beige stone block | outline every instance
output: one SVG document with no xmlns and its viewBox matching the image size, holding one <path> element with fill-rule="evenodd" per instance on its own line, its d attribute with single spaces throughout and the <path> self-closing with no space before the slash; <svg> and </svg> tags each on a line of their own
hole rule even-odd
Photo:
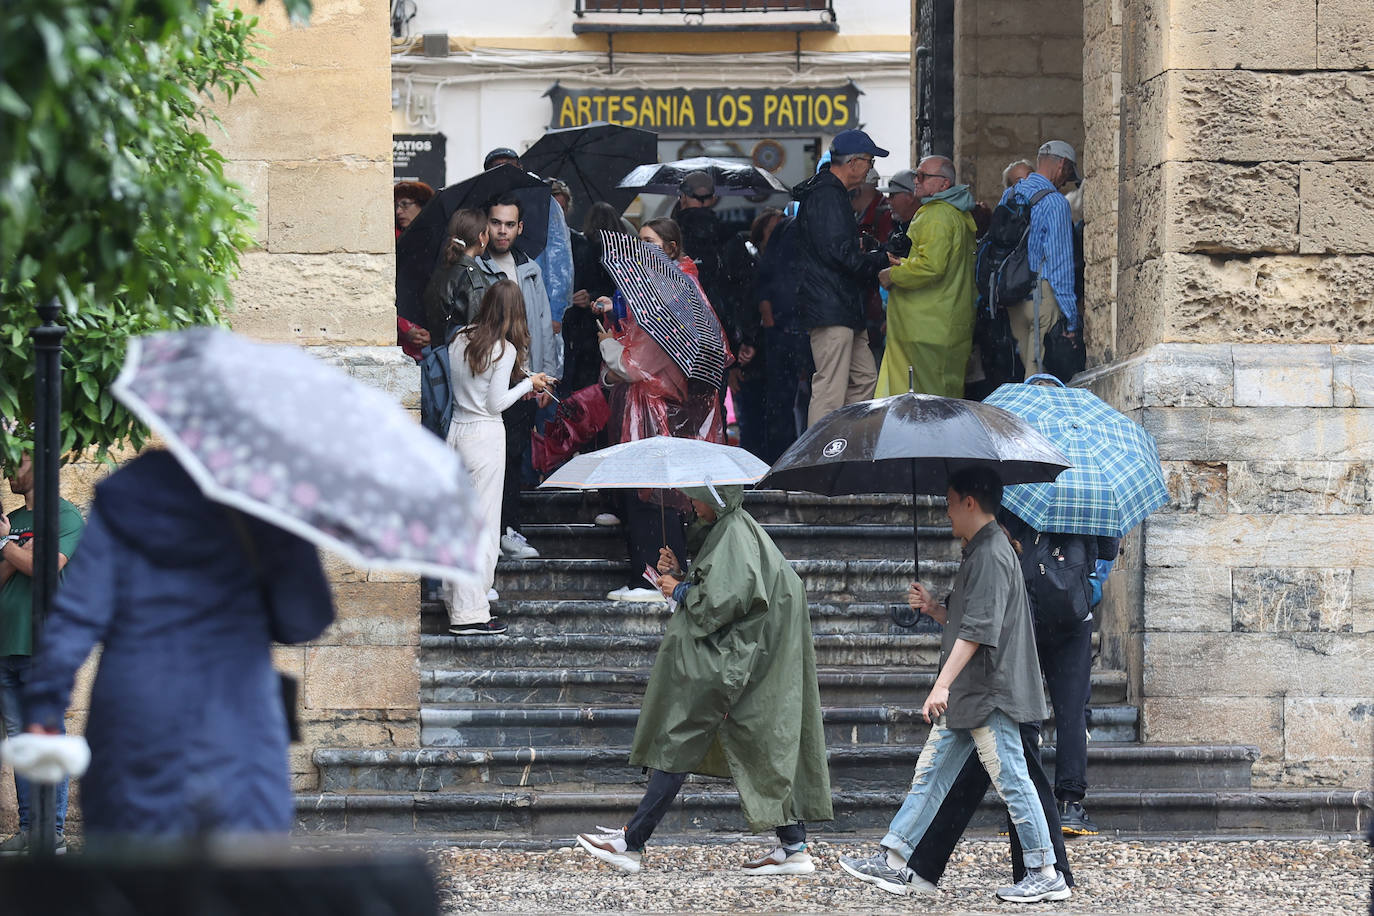
<svg viewBox="0 0 1374 916">
<path fill-rule="evenodd" d="M 1286 162 L 1241 166 L 1211 162 L 1172 162 L 1165 165 L 1163 186 L 1168 200 L 1162 210 L 1165 221 L 1164 249 L 1171 251 L 1221 253 L 1295 253 L 1298 249 L 1299 211 L 1306 215 L 1307 204 L 1299 205 L 1299 168 Z"/>
<path fill-rule="evenodd" d="M 266 60 L 269 74 L 277 67 L 348 68 L 362 66 L 389 66 L 391 50 L 389 38 L 390 26 L 388 10 L 359 0 L 317 0 L 313 3 L 308 25 L 290 23 L 284 4 L 258 4 L 254 2 L 241 2 L 241 6 L 258 17 L 262 33 L 259 39 L 266 49 L 260 55 Z"/>
<path fill-rule="evenodd" d="M 1056 114 L 1078 114 L 1081 118 L 1082 106 L 1082 78 L 1037 76 L 1033 77 L 984 77 L 980 79 L 979 94 L 979 110 L 983 115 Z"/>
<path fill-rule="evenodd" d="M 1047 38 L 1039 42 L 1039 51 L 1038 72 L 1045 75 L 1061 75 L 1075 77 L 1081 81 L 1084 74 L 1084 62 L 1085 44 L 1081 37 Z"/>
<path fill-rule="evenodd" d="M 305 676 L 305 660 L 306 648 L 299 646 L 273 645 L 272 650 L 272 663 L 275 670 L 300 680 Z"/>
<path fill-rule="evenodd" d="M 1146 560 L 1149 566 L 1199 567 L 1209 565 L 1240 567 L 1353 567 L 1368 564 L 1370 555 L 1368 518 L 1360 516 L 1259 516 L 1237 515 L 1216 516 L 1158 513 L 1146 520 Z"/>
<path fill-rule="evenodd" d="M 231 103 L 211 106 L 221 118 L 225 130 L 212 132 L 211 139 L 217 149 L 229 159 L 270 161 L 319 159 L 326 160 L 357 155 L 370 160 L 387 160 L 391 147 L 390 61 L 383 60 L 376 64 L 339 68 L 306 67 L 273 69 L 256 86 L 256 93 L 239 93 Z"/>
<path fill-rule="evenodd" d="M 1032 35 L 1042 38 L 1050 36 L 1081 36 L 1083 24 L 1080 4 L 1067 5 L 1056 0 L 983 0 L 978 6 L 977 30 L 980 36 L 1004 36 L 1025 38 Z"/>
<path fill-rule="evenodd" d="M 1035 43 L 1012 37 L 978 37 L 976 44 L 976 74 L 979 78 L 994 76 L 1036 76 L 1044 72 L 1042 68 L 1042 50 Z"/>
<path fill-rule="evenodd" d="M 419 372 L 414 362 L 397 347 L 316 346 L 308 351 L 316 357 L 339 367 L 355 379 L 390 395 L 404 408 L 419 410 Z"/>
<path fill-rule="evenodd" d="M 1229 511 L 1240 514 L 1347 514 L 1374 513 L 1374 473 L 1369 462 L 1275 461 L 1244 461 L 1230 463 Z"/>
<path fill-rule="evenodd" d="M 1374 416 L 1368 410 L 1283 408 L 1174 408 L 1146 410 L 1143 426 L 1154 436 L 1162 459 L 1212 461 L 1259 460 L 1369 461 L 1374 453 Z"/>
<path fill-rule="evenodd" d="M 336 620 L 311 644 L 325 646 L 344 645 L 348 646 L 419 645 L 420 598 L 418 582 L 369 582 L 335 584 L 333 590 Z"/>
<path fill-rule="evenodd" d="M 1176 633 L 1155 632 L 1144 634 L 1144 688 L 1147 697 L 1207 697 L 1224 698 L 1247 697 L 1315 696 L 1374 697 L 1374 636 L 1367 634 Z"/>
<path fill-rule="evenodd" d="M 247 161 L 230 160 L 224 163 L 224 172 L 227 179 L 240 187 L 242 191 L 243 198 L 253 209 L 252 239 L 255 247 L 260 248 L 267 246 L 267 229 L 270 211 L 270 203 L 268 179 L 269 162 L 255 160 Z"/>
<path fill-rule="evenodd" d="M 1374 255 L 1282 256 L 1219 259 L 1202 255 L 1165 253 L 1161 259 L 1138 266 L 1138 278 L 1123 270 L 1123 286 L 1131 284 L 1130 295 L 1122 294 L 1123 311 L 1131 323 L 1123 329 L 1132 344 L 1165 341 L 1209 343 L 1362 343 L 1374 341 Z"/>
<path fill-rule="evenodd" d="M 1352 576 L 1352 598 L 1351 607 L 1352 631 L 1356 633 L 1374 632 L 1374 566 L 1355 567 Z"/>
<path fill-rule="evenodd" d="M 1371 737 L 1374 733 L 1374 702 L 1367 698 L 1356 700 L 1346 697 L 1287 697 L 1284 701 L 1285 746 L 1284 757 L 1287 764 L 1319 764 L 1336 759 L 1368 761 L 1371 750 Z"/>
<path fill-rule="evenodd" d="M 419 729 L 418 712 L 375 710 L 340 710 L 327 715 L 312 718 L 304 715 L 301 725 L 303 744 L 308 747 L 416 747 L 419 742 Z"/>
<path fill-rule="evenodd" d="M 1279 699 L 1236 697 L 1195 697 L 1161 698 L 1147 697 L 1141 707 L 1142 741 L 1149 743 L 1174 744 L 1238 744 L 1258 747 L 1263 756 L 1279 758 L 1283 753 L 1283 701 Z"/>
<path fill-rule="evenodd" d="M 1165 262 L 1161 259 L 1152 259 L 1139 264 L 1120 263 L 1118 267 L 1116 355 L 1117 359 L 1133 357 L 1141 354 L 1160 342 L 1166 329 L 1162 321 L 1162 297 L 1170 281 L 1165 274 Z M 1129 225 L 1129 220 L 1123 212 L 1122 227 Z"/>
<path fill-rule="evenodd" d="M 1232 628 L 1232 592 L 1231 571 L 1227 566 L 1212 567 L 1151 567 L 1145 571 L 1143 580 L 1144 594 L 1143 620 L 1146 630 L 1185 632 L 1230 632 Z"/>
<path fill-rule="evenodd" d="M 322 566 L 328 581 L 332 584 L 359 582 L 367 581 L 368 571 L 357 567 L 347 560 L 332 551 L 321 549 L 319 553 Z"/>
<path fill-rule="evenodd" d="M 1248 568 L 1234 570 L 1232 575 L 1233 628 L 1239 632 L 1352 632 L 1351 608 L 1353 572 L 1349 569 L 1293 569 Z"/>
<path fill-rule="evenodd" d="M 1301 173 L 1301 252 L 1306 253 L 1374 253 L 1374 162 L 1342 162 L 1338 163 L 1314 163 L 1303 166 Z"/>
<path fill-rule="evenodd" d="M 1227 0 L 1223 4 L 1207 0 L 1170 0 L 1166 65 L 1174 69 L 1204 69 L 1301 70 L 1315 68 L 1317 61 L 1317 0 Z"/>
<path fill-rule="evenodd" d="M 1170 497 L 1169 502 L 1159 510 L 1207 515 L 1224 515 L 1227 511 L 1228 483 L 1228 468 L 1226 462 L 1186 461 L 1166 461 L 1162 463 Z"/>
<path fill-rule="evenodd" d="M 1321 68 L 1344 69 L 1374 68 L 1374 6 L 1365 0 L 1319 0 L 1316 34 L 1318 59 L 1317 66 Z"/>
<path fill-rule="evenodd" d="M 243 255 L 241 275 L 231 283 L 236 305 L 229 318 L 235 331 L 261 340 L 335 344 L 394 345 L 396 332 L 394 294 L 394 254 L 271 254 L 259 251 Z"/>
<path fill-rule="evenodd" d="M 1150 260 L 1159 258 L 1164 248 L 1168 197 L 1164 183 L 1165 169 L 1161 166 L 1124 178 L 1120 187 L 1119 203 L 1121 216 L 1118 226 L 1118 250 L 1122 263 L 1129 265 L 1139 265 Z"/>
<path fill-rule="evenodd" d="M 1166 70 L 1167 32 L 1171 24 L 1169 8 L 1170 0 L 1121 0 L 1122 14 L 1122 68 L 1127 85 L 1139 85 L 1152 79 Z"/>
<path fill-rule="evenodd" d="M 311 253 L 356 252 L 386 254 L 394 252 L 394 216 L 392 202 L 392 171 L 389 159 L 381 160 L 348 159 L 340 162 L 280 162 L 271 164 L 269 195 L 274 204 L 269 216 L 268 249 L 274 253 Z"/>
<path fill-rule="evenodd" d="M 1335 407 L 1374 407 L 1374 345 L 1333 345 L 1333 401 Z"/>
<path fill-rule="evenodd" d="M 1086 83 L 1113 73 L 1120 73 L 1122 65 L 1121 29 L 1107 26 L 1085 30 L 1082 60 L 1082 77 Z"/>
<path fill-rule="evenodd" d="M 1374 73 L 1354 72 L 1263 73 L 1241 70 L 1170 70 L 1166 75 L 1169 121 L 1165 146 L 1167 158 L 1240 162 L 1363 159 L 1374 145 L 1374 119 L 1367 116 L 1374 103 Z"/>
<path fill-rule="evenodd" d="M 1232 407 L 1234 384 L 1232 346 L 1225 344 L 1165 344 L 1151 349 L 1142 373 L 1142 407 Z"/>
<path fill-rule="evenodd" d="M 1234 366 L 1234 405 L 1240 407 L 1333 407 L 1332 353 L 1329 346 L 1267 344 L 1262 346 L 1235 346 L 1232 351 Z"/>
<path fill-rule="evenodd" d="M 1070 113 L 1057 113 L 1042 115 L 1039 120 L 1039 128 L 1038 135 L 1043 139 L 1059 139 L 1069 143 L 1078 151 L 1082 151 L 1084 127 L 1080 93 L 1076 98 L 1076 108 Z M 1034 149 L 1038 153 L 1039 144 Z"/>
<path fill-rule="evenodd" d="M 311 709 L 419 709 L 419 688 L 416 646 L 320 646 L 309 648 L 306 653 L 304 692 L 304 705 Z"/>
</svg>

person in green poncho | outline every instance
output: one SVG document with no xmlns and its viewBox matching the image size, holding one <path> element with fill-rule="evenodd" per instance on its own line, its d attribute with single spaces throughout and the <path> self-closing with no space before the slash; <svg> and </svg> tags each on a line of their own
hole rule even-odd
<svg viewBox="0 0 1374 916">
<path fill-rule="evenodd" d="M 874 396 L 878 398 L 907 392 L 910 370 L 914 370 L 914 391 L 956 398 L 963 397 L 966 369 L 971 351 L 975 316 L 975 224 L 970 212 L 976 204 L 967 185 L 955 185 L 955 172 L 951 160 L 936 156 L 922 160 L 915 174 L 915 194 L 923 200 L 908 230 L 912 250 L 901 261 L 890 255 L 892 266 L 879 273 L 879 281 L 889 292 L 887 312 L 887 344 Z"/>
<path fill-rule="evenodd" d="M 627 873 L 639 871 L 644 845 L 691 773 L 733 778 L 750 831 L 775 830 L 779 845 L 766 855 L 743 864 L 744 872 L 761 875 L 809 874 L 815 867 L 806 849 L 805 821 L 833 820 L 828 769 L 810 620 L 803 584 L 766 532 L 742 507 L 742 487 L 683 488 L 699 517 L 687 536 L 695 560 L 686 574 L 671 550 L 663 549 L 659 563 L 660 589 L 678 604 L 667 626 L 643 701 L 629 763 L 647 768 L 651 775 L 643 801 L 627 827 L 577 836 L 581 848 Z"/>
</svg>

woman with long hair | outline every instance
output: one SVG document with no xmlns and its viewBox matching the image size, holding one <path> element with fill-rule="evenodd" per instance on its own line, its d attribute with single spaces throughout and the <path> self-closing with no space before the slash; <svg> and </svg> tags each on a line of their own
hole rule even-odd
<svg viewBox="0 0 1374 916">
<path fill-rule="evenodd" d="M 506 461 L 506 435 L 501 413 L 521 398 L 551 390 L 556 380 L 543 373 L 528 374 L 525 368 L 531 342 L 520 285 L 506 278 L 494 282 L 484 295 L 474 321 L 460 330 L 449 344 L 454 410 L 447 436 L 448 443 L 458 451 L 475 485 L 480 516 L 494 523 L 500 516 Z M 444 597 L 450 620 L 449 635 L 499 635 L 506 632 L 506 624 L 491 617 L 489 600 L 499 548 L 499 532 L 495 526 L 485 534 L 478 582 L 445 582 Z"/>
<path fill-rule="evenodd" d="M 434 346 L 447 341 L 453 329 L 467 325 L 474 320 L 489 282 L 476 260 L 486 248 L 489 237 L 488 220 L 483 211 L 465 208 L 455 211 L 448 222 L 445 245 L 440 268 L 434 272 L 422 296 L 425 312 L 426 326 Z"/>
</svg>

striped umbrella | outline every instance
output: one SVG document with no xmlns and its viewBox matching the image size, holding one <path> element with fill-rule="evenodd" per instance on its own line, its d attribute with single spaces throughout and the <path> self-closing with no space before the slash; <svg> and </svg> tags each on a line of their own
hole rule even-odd
<svg viewBox="0 0 1374 916">
<path fill-rule="evenodd" d="M 721 326 L 712 308 L 703 298 L 695 282 L 657 247 L 625 234 L 602 231 L 600 235 L 604 251 L 602 262 L 628 304 L 634 320 L 673 360 L 687 376 L 718 387 L 722 381 L 726 357 Z"/>
<path fill-rule="evenodd" d="M 1085 389 L 1022 384 L 1003 384 L 984 401 L 1005 409 L 1031 424 L 1065 454 L 1072 466 L 1052 482 L 1020 484 L 1004 488 L 1003 505 L 1037 530 L 1119 538 L 1167 501 L 1168 494 L 1156 444 L 1147 431 Z"/>
</svg>

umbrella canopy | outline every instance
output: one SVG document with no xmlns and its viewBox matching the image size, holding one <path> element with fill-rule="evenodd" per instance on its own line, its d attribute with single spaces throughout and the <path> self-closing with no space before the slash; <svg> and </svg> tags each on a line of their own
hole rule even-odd
<svg viewBox="0 0 1374 916">
<path fill-rule="evenodd" d="M 229 505 L 339 553 L 357 566 L 404 571 L 451 579 L 475 573 L 488 521 L 480 517 L 470 480 L 455 452 L 420 426 L 391 397 L 290 345 L 260 344 L 222 329 L 200 327 L 132 339 L 113 393 L 156 432 L 209 499 Z"/>
<path fill-rule="evenodd" d="M 777 488 L 809 491 L 826 495 L 891 493 L 944 495 L 950 474 L 964 467 L 980 465 L 993 468 L 1005 484 L 1054 480 L 1070 463 L 1049 440 L 1022 419 L 1002 409 L 978 402 L 909 393 L 847 405 L 830 413 L 814 425 L 777 460 L 763 484 Z"/>
<path fill-rule="evenodd" d="M 692 486 L 753 484 L 767 473 L 768 466 L 750 453 L 740 448 L 692 439 L 658 436 L 620 444 L 575 457 L 550 475 L 540 486 L 551 488 L 596 489 L 673 489 Z"/>
<path fill-rule="evenodd" d="M 585 126 L 550 130 L 522 155 L 521 162 L 525 168 L 545 178 L 557 178 L 568 184 L 573 196 L 573 207 L 568 220 L 571 226 L 580 227 L 590 206 L 597 202 L 608 202 L 622 213 L 636 195 L 637 190 L 617 187 L 618 180 L 637 165 L 657 159 L 657 134 L 651 131 L 602 122 Z"/>
<path fill-rule="evenodd" d="M 454 212 L 463 208 L 483 209 L 490 200 L 507 192 L 514 192 L 521 199 L 523 230 L 516 244 L 531 258 L 538 257 L 547 243 L 548 210 L 551 200 L 549 189 L 541 180 L 512 165 L 502 165 L 440 190 L 396 241 L 396 308 L 400 316 L 423 325 L 422 294 L 439 260 L 444 244 L 448 221 Z"/>
<path fill-rule="evenodd" d="M 642 165 L 629 172 L 618 184 L 619 188 L 633 189 L 638 193 L 678 195 L 682 179 L 691 172 L 706 171 L 713 176 L 717 195 L 755 196 L 788 191 L 787 187 L 770 173 L 751 164 L 707 157 L 697 157 L 663 163 Z"/>
<path fill-rule="evenodd" d="M 1037 530 L 1120 538 L 1169 499 L 1156 444 L 1148 432 L 1085 389 L 1022 384 L 1003 384 L 984 401 L 1007 410 L 1031 424 L 1067 456 L 1073 466 L 1050 483 L 1024 483 L 1004 489 L 1003 505 Z"/>
<path fill-rule="evenodd" d="M 726 357 L 723 332 L 717 316 L 703 298 L 697 284 L 657 247 L 625 234 L 602 231 L 600 237 L 603 248 L 602 262 L 628 305 L 635 322 L 659 344 L 686 376 L 718 387 L 722 381 Z"/>
</svg>

